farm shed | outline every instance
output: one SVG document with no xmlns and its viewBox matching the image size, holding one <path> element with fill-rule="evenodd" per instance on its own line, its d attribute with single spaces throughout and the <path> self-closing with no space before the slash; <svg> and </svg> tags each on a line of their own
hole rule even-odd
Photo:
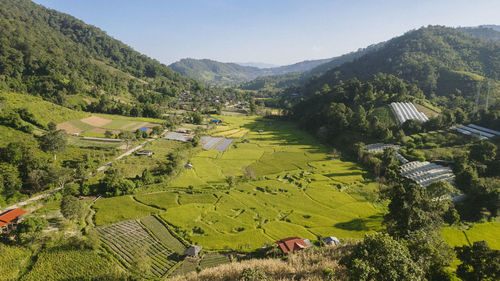
<svg viewBox="0 0 500 281">
<path fill-rule="evenodd" d="M 17 226 L 17 223 L 21 221 L 23 217 L 23 215 L 27 213 L 27 211 L 20 209 L 16 208 L 5 212 L 0 215 L 0 233 L 8 232 Z"/>
<path fill-rule="evenodd" d="M 187 169 L 192 169 L 193 167 L 193 165 L 188 163 L 183 166 Z"/>
<path fill-rule="evenodd" d="M 222 123 L 223 121 L 222 120 L 214 119 L 212 120 L 211 121 L 211 122 L 217 124 L 217 125 Z"/>
<path fill-rule="evenodd" d="M 322 239 L 323 241 L 326 245 L 335 246 L 340 244 L 340 242 L 338 238 L 336 237 L 326 237 Z"/>
<path fill-rule="evenodd" d="M 309 245 L 307 244 L 305 240 L 298 237 L 290 237 L 288 238 L 282 239 L 276 242 L 281 251 L 285 254 L 289 252 L 295 251 L 307 248 L 311 246 L 311 245 L 308 239 Z"/>
<path fill-rule="evenodd" d="M 142 155 L 151 156 L 153 155 L 153 151 L 149 150 L 142 150 L 135 153 L 137 155 Z"/>
<path fill-rule="evenodd" d="M 185 255 L 192 257 L 197 257 L 201 250 L 202 250 L 202 246 L 192 245 L 185 251 Z"/>
</svg>

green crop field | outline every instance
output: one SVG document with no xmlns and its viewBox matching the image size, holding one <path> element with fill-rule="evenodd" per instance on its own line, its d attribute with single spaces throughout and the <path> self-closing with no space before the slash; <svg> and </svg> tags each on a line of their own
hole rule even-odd
<svg viewBox="0 0 500 281">
<path fill-rule="evenodd" d="M 122 270 L 117 264 L 98 253 L 90 250 L 46 250 L 40 254 L 31 271 L 20 280 L 26 281 L 31 280 L 89 280 L 117 280 L 117 276 L 120 276 Z"/>
<path fill-rule="evenodd" d="M 215 116 L 225 121 L 225 125 L 216 127 L 211 133 L 216 134 L 226 131 L 232 134 L 244 131 L 249 142 L 235 141 L 227 152 L 211 151 L 201 151 L 189 160 L 195 168 L 183 170 L 172 182 L 163 187 L 164 192 L 135 195 L 135 202 L 130 196 L 100 200 L 96 204 L 96 224 L 101 225 L 125 219 L 142 217 L 157 212 L 183 238 L 206 248 L 218 250 L 229 249 L 250 251 L 287 236 L 299 236 L 316 240 L 318 236 L 336 236 L 340 238 L 361 238 L 364 234 L 380 230 L 383 210 L 365 199 L 376 193 L 376 186 L 356 163 L 330 159 L 326 148 L 321 145 L 311 136 L 290 123 L 245 116 Z M 235 183 L 229 187 L 226 180 L 230 176 L 235 177 Z M 107 200 L 117 201 L 108 207 Z M 167 145 L 158 142 L 158 146 Z M 255 179 L 245 179 L 244 175 L 248 177 Z"/>
<path fill-rule="evenodd" d="M 31 256 L 31 252 L 29 249 L 21 247 L 9 246 L 0 243 L 0 281 L 16 280 L 20 273 L 26 266 Z"/>
<path fill-rule="evenodd" d="M 484 223 L 478 223 L 471 225 L 473 226 L 466 230 L 464 230 L 452 227 L 446 227 L 442 229 L 442 234 L 446 242 L 453 246 L 460 246 L 467 245 L 476 241 L 486 240 L 489 245 L 492 249 L 500 250 L 500 222 L 488 222 Z"/>
<path fill-rule="evenodd" d="M 142 204 L 137 203 L 132 197 L 131 195 L 126 196 L 116 197 L 98 200 L 94 203 L 93 207 L 96 211 L 95 219 L 95 223 L 97 226 L 132 219 L 136 219 L 155 213 L 159 212 L 159 210 Z"/>
</svg>

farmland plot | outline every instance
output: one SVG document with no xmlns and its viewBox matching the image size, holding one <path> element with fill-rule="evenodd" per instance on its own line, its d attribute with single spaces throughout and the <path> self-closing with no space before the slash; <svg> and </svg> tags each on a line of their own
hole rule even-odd
<svg viewBox="0 0 500 281">
<path fill-rule="evenodd" d="M 151 274 L 157 277 L 163 277 L 176 262 L 170 257 L 173 252 L 162 243 L 152 236 L 140 226 L 138 222 L 134 220 L 130 220 L 103 227 L 97 228 L 101 240 L 115 252 L 119 255 L 122 262 L 127 268 L 136 262 L 135 258 L 140 254 L 144 254 L 151 259 Z"/>
<path fill-rule="evenodd" d="M 380 230 L 383 208 L 373 204 L 377 198 L 377 188 L 374 182 L 366 178 L 367 173 L 354 163 L 330 158 L 327 149 L 321 145 L 311 136 L 290 123 L 262 119 L 258 117 L 236 116 L 224 116 L 225 129 L 217 126 L 213 135 L 238 128 L 246 131 L 246 141 L 234 140 L 229 151 L 202 150 L 190 160 L 194 168 L 182 170 L 179 175 L 164 187 L 164 192 L 145 195 L 135 195 L 137 202 L 129 202 L 139 206 L 155 206 L 160 208 L 158 214 L 166 222 L 184 239 L 210 250 L 229 250 L 252 251 L 287 236 L 299 236 L 315 240 L 317 236 L 335 236 L 341 238 L 362 238 L 365 234 Z M 116 206 L 114 212 L 119 213 L 122 208 L 134 210 L 134 206 Z M 235 178 L 231 187 L 227 181 Z M 211 140 L 205 137 L 203 141 Z M 100 216 L 98 209 L 96 217 Z"/>
</svg>

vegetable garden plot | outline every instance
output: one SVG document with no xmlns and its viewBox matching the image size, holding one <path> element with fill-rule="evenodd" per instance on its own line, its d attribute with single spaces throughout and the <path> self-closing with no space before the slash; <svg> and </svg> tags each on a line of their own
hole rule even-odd
<svg viewBox="0 0 500 281">
<path fill-rule="evenodd" d="M 161 277 L 165 275 L 171 267 L 175 265 L 175 261 L 169 258 L 172 253 L 172 251 L 159 241 L 153 237 L 134 220 L 129 220 L 103 227 L 96 228 L 102 241 L 108 246 L 117 254 L 124 265 L 128 268 L 135 262 L 134 257 L 138 257 L 138 253 L 144 253 L 151 261 L 151 274 L 157 277 Z"/>
<path fill-rule="evenodd" d="M 215 147 L 214 150 L 219 151 L 226 151 L 229 147 L 233 141 L 233 139 L 225 139 Z"/>
<path fill-rule="evenodd" d="M 209 136 L 209 139 L 204 143 L 203 148 L 208 150 L 209 149 L 213 146 L 219 142 L 224 138 L 220 137 L 216 137 L 210 138 Z"/>
<path fill-rule="evenodd" d="M 165 139 L 174 140 L 185 142 L 186 142 L 190 141 L 193 137 L 192 135 L 183 133 L 175 132 L 171 132 L 164 137 Z"/>
</svg>

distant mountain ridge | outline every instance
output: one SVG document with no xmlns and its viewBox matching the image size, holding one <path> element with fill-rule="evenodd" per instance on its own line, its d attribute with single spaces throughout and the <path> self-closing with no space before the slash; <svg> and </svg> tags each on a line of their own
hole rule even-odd
<svg viewBox="0 0 500 281">
<path fill-rule="evenodd" d="M 332 58 L 315 60 L 308 60 L 289 65 L 269 68 L 260 68 L 252 66 L 247 66 L 235 63 L 224 63 L 208 59 L 198 59 L 186 58 L 169 65 L 170 68 L 184 76 L 198 80 L 209 84 L 226 86 L 231 85 L 235 85 L 250 81 L 259 77 L 275 75 L 281 75 L 294 72 L 306 72 L 320 65 L 328 62 L 332 60 Z"/>
</svg>

